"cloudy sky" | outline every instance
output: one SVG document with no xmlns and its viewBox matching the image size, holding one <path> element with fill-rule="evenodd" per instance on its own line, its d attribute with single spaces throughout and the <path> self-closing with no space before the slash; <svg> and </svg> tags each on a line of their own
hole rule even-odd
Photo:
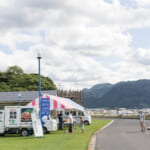
<svg viewBox="0 0 150 150">
<path fill-rule="evenodd" d="M 18 65 L 27 73 L 38 73 L 38 62 L 36 58 L 37 53 L 41 53 L 42 57 L 41 64 L 41 74 L 50 77 L 58 87 L 66 89 L 79 89 L 92 87 L 94 85 L 100 83 L 115 83 L 121 81 L 125 81 L 141 79 L 150 79 L 150 0 L 0 0 L 0 71 L 5 71 L 9 66 Z"/>
</svg>

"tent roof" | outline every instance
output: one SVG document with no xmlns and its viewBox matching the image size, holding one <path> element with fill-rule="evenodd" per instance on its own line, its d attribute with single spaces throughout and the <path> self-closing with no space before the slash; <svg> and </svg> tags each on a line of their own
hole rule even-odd
<svg viewBox="0 0 150 150">
<path fill-rule="evenodd" d="M 84 110 L 84 107 L 80 105 L 68 98 L 62 98 L 64 99 L 75 107 L 76 107 L 76 109 L 80 110 Z"/>
<path fill-rule="evenodd" d="M 56 96 L 45 94 L 44 93 L 43 98 L 49 98 L 50 104 L 50 110 L 57 110 L 66 109 L 75 110 L 79 110 L 83 111 L 84 109 L 84 107 L 83 107 L 71 100 L 67 98 L 64 98 Z M 35 106 L 39 107 L 39 98 L 37 98 L 28 104 L 26 105 L 31 106 Z"/>
</svg>

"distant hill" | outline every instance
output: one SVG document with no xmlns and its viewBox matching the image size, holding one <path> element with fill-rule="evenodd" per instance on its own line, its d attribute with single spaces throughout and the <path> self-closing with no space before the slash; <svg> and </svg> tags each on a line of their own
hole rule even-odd
<svg viewBox="0 0 150 150">
<path fill-rule="evenodd" d="M 116 84 L 111 84 L 105 83 L 107 84 L 100 84 L 96 85 L 90 89 L 84 89 L 84 101 L 85 107 L 90 108 L 117 108 L 121 107 L 130 108 L 145 108 L 150 107 L 150 80 L 140 80 L 136 81 L 120 82 Z"/>
<path fill-rule="evenodd" d="M 86 89 L 82 90 L 84 91 L 84 103 L 85 107 L 94 107 L 97 106 L 93 103 L 95 102 L 97 103 L 103 95 L 109 91 L 112 87 L 114 85 L 110 84 L 106 83 L 107 84 L 99 84 L 94 86 L 90 89 Z"/>
</svg>

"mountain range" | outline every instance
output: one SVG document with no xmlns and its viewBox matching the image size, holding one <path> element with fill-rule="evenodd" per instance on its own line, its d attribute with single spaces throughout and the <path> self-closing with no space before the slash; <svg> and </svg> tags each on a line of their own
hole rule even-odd
<svg viewBox="0 0 150 150">
<path fill-rule="evenodd" d="M 112 108 L 110 109 L 117 108 L 122 108 L 120 107 L 127 108 L 150 108 L 150 80 L 142 79 L 144 80 L 121 82 L 114 84 L 104 83 L 106 84 L 98 84 L 89 89 L 83 89 L 84 97 L 84 106 L 87 108 Z"/>
</svg>

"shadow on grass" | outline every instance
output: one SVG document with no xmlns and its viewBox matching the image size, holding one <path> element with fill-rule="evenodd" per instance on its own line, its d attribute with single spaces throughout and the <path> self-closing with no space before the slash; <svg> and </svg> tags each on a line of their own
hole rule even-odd
<svg viewBox="0 0 150 150">
<path fill-rule="evenodd" d="M 6 135 L 1 135 L 0 138 L 17 138 L 22 136 L 19 134 L 4 134 Z"/>
<path fill-rule="evenodd" d="M 15 138 L 16 139 L 17 138 L 21 140 L 23 139 L 27 140 L 28 139 L 38 139 L 41 137 L 34 137 L 34 134 L 30 135 L 32 136 L 23 137 L 19 134 L 6 134 L 2 136 L 0 136 L 0 140 L 2 138 Z M 70 134 L 68 131 L 68 128 L 66 128 L 62 130 L 52 131 L 49 133 L 44 135 L 44 137 L 50 136 L 53 135 L 61 135 L 65 134 L 63 135 Z M 79 135 L 77 134 L 82 134 L 80 127 L 75 127 L 77 128 L 73 128 L 73 134 Z"/>
</svg>

